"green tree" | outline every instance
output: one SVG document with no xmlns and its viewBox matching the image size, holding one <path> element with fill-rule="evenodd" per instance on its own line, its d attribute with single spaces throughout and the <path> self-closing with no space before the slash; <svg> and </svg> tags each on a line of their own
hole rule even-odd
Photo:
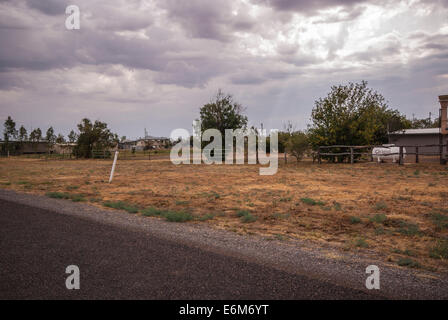
<svg viewBox="0 0 448 320">
<path fill-rule="evenodd" d="M 414 119 L 410 121 L 410 128 L 414 129 L 429 128 L 440 128 L 439 120 L 438 116 L 437 118 L 433 120 L 429 118 L 419 119 Z"/>
<path fill-rule="evenodd" d="M 22 125 L 19 130 L 19 140 L 22 142 L 27 140 L 28 138 L 28 136 L 26 128 Z"/>
<path fill-rule="evenodd" d="M 244 109 L 242 105 L 233 100 L 232 95 L 224 93 L 219 89 L 215 97 L 211 101 L 200 108 L 200 115 L 201 133 L 208 129 L 217 129 L 221 134 L 223 138 L 222 145 L 223 145 L 222 149 L 224 150 L 225 146 L 224 138 L 226 129 L 246 129 L 248 120 L 247 116 L 243 115 Z M 222 155 L 223 160 L 225 158 L 225 154 L 223 150 Z"/>
<path fill-rule="evenodd" d="M 306 151 L 308 151 L 310 147 L 309 142 L 309 140 L 307 134 L 301 131 L 295 131 L 290 134 L 290 135 L 287 141 L 286 142 L 286 148 L 288 152 L 289 153 L 295 157 L 298 163 L 301 159 L 302 159 Z"/>
<path fill-rule="evenodd" d="M 64 136 L 62 134 L 58 134 L 58 136 L 56 138 L 55 142 L 61 144 L 61 143 L 65 143 L 66 142 Z"/>
<path fill-rule="evenodd" d="M 288 121 L 287 123 L 283 125 L 283 130 L 278 132 L 278 152 L 283 153 L 287 152 L 287 143 L 289 140 L 292 134 L 295 130 L 294 126 L 291 121 Z"/>
<path fill-rule="evenodd" d="M 200 108 L 200 114 L 201 128 L 202 132 L 208 129 L 216 129 L 220 131 L 223 137 L 225 136 L 225 129 L 246 129 L 247 125 L 247 117 L 243 113 L 244 109 L 241 104 L 235 102 L 230 94 L 225 94 L 219 89 L 217 93 L 212 101 Z"/>
<path fill-rule="evenodd" d="M 327 97 L 317 100 L 311 116 L 312 122 L 309 132 L 310 143 L 313 147 L 333 145 L 370 145 L 386 143 L 388 140 L 387 132 L 390 125 L 403 128 L 409 127 L 409 121 L 396 110 L 390 109 L 384 97 L 377 92 L 367 87 L 367 82 L 363 81 L 360 83 L 350 83 L 346 85 L 333 86 Z"/>
<path fill-rule="evenodd" d="M 42 132 L 40 128 L 36 128 L 38 129 L 34 129 L 30 134 L 30 140 L 33 142 L 39 142 L 42 138 Z"/>
<path fill-rule="evenodd" d="M 68 135 L 68 141 L 71 143 L 77 142 L 76 141 L 78 137 L 74 130 L 71 130 L 69 134 Z"/>
<path fill-rule="evenodd" d="M 46 136 L 45 138 L 47 141 L 50 147 L 54 144 L 57 137 L 56 136 L 54 133 L 54 131 L 53 127 L 49 127 L 46 132 Z"/>
<path fill-rule="evenodd" d="M 108 129 L 107 124 L 98 120 L 93 123 L 88 119 L 84 118 L 78 125 L 79 134 L 77 140 L 77 144 L 74 149 L 74 154 L 78 157 L 87 158 L 91 158 L 93 150 L 98 151 L 102 151 L 112 147 L 118 142 L 118 138 L 116 134 L 114 134 Z"/>
<path fill-rule="evenodd" d="M 16 129 L 16 124 L 10 116 L 8 116 L 4 123 L 4 140 L 7 144 L 10 140 L 10 138 L 14 138 L 13 139 L 17 138 L 18 132 Z"/>
</svg>

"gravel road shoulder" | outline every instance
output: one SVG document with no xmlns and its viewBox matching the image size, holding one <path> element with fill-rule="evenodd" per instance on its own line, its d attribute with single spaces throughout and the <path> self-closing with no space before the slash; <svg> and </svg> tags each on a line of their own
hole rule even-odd
<svg viewBox="0 0 448 320">
<path fill-rule="evenodd" d="M 331 248 L 321 248 L 314 244 L 303 241 L 291 240 L 283 241 L 271 240 L 253 235 L 240 235 L 232 232 L 214 229 L 208 226 L 189 223 L 176 223 L 168 222 L 158 219 L 129 214 L 121 211 L 101 209 L 84 203 L 76 203 L 65 200 L 53 199 L 37 195 L 19 193 L 9 190 L 0 189 L 0 198 L 34 207 L 50 210 L 56 214 L 70 215 L 138 232 L 146 233 L 165 240 L 178 242 L 191 247 L 237 258 L 267 266 L 290 273 L 302 275 L 355 289 L 369 291 L 364 287 L 367 276 L 365 272 L 367 265 L 377 265 L 381 270 L 381 289 L 377 291 L 379 296 L 401 299 L 448 299 L 448 274 L 437 274 L 420 270 L 407 269 L 385 264 L 378 259 L 366 255 L 354 254 Z"/>
</svg>

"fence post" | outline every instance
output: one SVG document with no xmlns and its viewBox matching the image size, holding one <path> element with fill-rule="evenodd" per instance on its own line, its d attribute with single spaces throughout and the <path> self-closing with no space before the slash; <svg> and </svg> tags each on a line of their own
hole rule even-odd
<svg viewBox="0 0 448 320">
<path fill-rule="evenodd" d="M 353 147 L 350 147 L 350 163 L 353 164 L 354 162 L 354 152 Z"/>
<path fill-rule="evenodd" d="M 403 146 L 400 146 L 399 149 L 399 165 L 403 165 L 404 164 L 403 159 Z"/>
<path fill-rule="evenodd" d="M 415 155 L 416 157 L 415 162 L 418 163 L 419 163 L 419 148 L 417 145 L 415 148 L 416 155 Z"/>
<path fill-rule="evenodd" d="M 440 160 L 440 164 L 445 164 L 445 160 L 444 162 L 445 159 L 443 159 L 443 145 L 441 144 L 439 144 L 439 152 Z"/>
<path fill-rule="evenodd" d="M 109 180 L 109 183 L 111 183 L 113 178 L 114 173 L 117 160 L 119 152 L 117 151 L 115 151 L 115 153 L 112 167 Z"/>
<path fill-rule="evenodd" d="M 321 156 L 320 152 L 321 148 L 319 146 L 318 149 L 318 164 L 321 164 Z"/>
<path fill-rule="evenodd" d="M 284 156 L 285 164 L 287 164 L 287 152 L 286 147 L 284 151 Z"/>
</svg>

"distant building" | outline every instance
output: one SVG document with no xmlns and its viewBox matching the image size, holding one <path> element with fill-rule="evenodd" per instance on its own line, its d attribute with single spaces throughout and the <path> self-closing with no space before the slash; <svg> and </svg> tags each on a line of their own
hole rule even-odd
<svg viewBox="0 0 448 320">
<path fill-rule="evenodd" d="M 409 129 L 397 131 L 389 133 L 389 143 L 398 146 L 406 146 L 406 152 L 415 152 L 416 148 L 411 146 L 436 145 L 432 147 L 419 148 L 419 152 L 426 153 L 430 153 L 439 154 L 439 147 L 437 146 L 441 142 L 446 145 L 447 141 L 447 135 L 442 135 L 440 128 L 429 128 L 425 129 Z"/>
<path fill-rule="evenodd" d="M 51 151 L 52 153 L 61 154 L 72 154 L 73 152 L 74 147 L 78 144 L 74 143 L 56 143 L 52 146 Z"/>
<path fill-rule="evenodd" d="M 14 140 L 12 141 L 8 141 L 8 145 L 9 145 L 8 149 L 10 150 L 11 155 L 32 154 L 43 154 L 49 152 L 49 145 L 47 141 L 37 141 L 33 142 L 29 141 L 18 141 Z M 0 150 L 6 150 L 6 141 L 0 141 Z"/>
<path fill-rule="evenodd" d="M 118 148 L 122 150 L 135 150 L 137 151 L 155 149 L 160 149 L 168 147 L 170 143 L 170 139 L 165 137 L 159 137 L 147 136 L 146 138 L 142 138 L 135 140 L 126 140 L 118 143 Z"/>
</svg>

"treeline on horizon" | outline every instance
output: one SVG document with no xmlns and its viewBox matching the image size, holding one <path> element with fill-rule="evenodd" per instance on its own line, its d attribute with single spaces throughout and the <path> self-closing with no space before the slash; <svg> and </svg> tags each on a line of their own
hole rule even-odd
<svg viewBox="0 0 448 320">
<path fill-rule="evenodd" d="M 439 127 L 439 118 L 408 119 L 396 109 L 390 108 L 384 97 L 375 90 L 368 88 L 366 80 L 359 83 L 350 83 L 346 85 L 332 86 L 330 91 L 326 97 L 316 100 L 311 115 L 311 123 L 306 130 L 296 130 L 291 119 L 285 123 L 283 130 L 279 131 L 279 152 L 288 152 L 299 160 L 308 149 L 314 149 L 319 146 L 340 145 L 376 145 L 388 143 L 388 132 L 405 129 L 432 128 Z M 84 117 L 77 126 L 78 132 L 71 130 L 66 139 L 62 134 L 55 135 L 53 127 L 49 127 L 44 136 L 40 128 L 33 129 L 29 134 L 23 124 L 18 130 L 14 120 L 9 116 L 4 123 L 2 151 L 10 150 L 14 143 L 9 143 L 13 141 L 20 143 L 46 141 L 50 146 L 56 143 L 76 143 L 73 152 L 77 157 L 89 158 L 94 150 L 103 150 L 117 144 L 120 140 L 116 134 L 111 132 L 106 123 L 98 120 L 94 122 Z M 244 114 L 245 108 L 233 99 L 232 95 L 224 93 L 220 89 L 210 102 L 200 108 L 199 113 L 202 133 L 208 129 L 218 129 L 225 137 L 225 129 L 247 129 L 248 118 Z M 251 130 L 258 130 L 252 126 Z"/>
</svg>

